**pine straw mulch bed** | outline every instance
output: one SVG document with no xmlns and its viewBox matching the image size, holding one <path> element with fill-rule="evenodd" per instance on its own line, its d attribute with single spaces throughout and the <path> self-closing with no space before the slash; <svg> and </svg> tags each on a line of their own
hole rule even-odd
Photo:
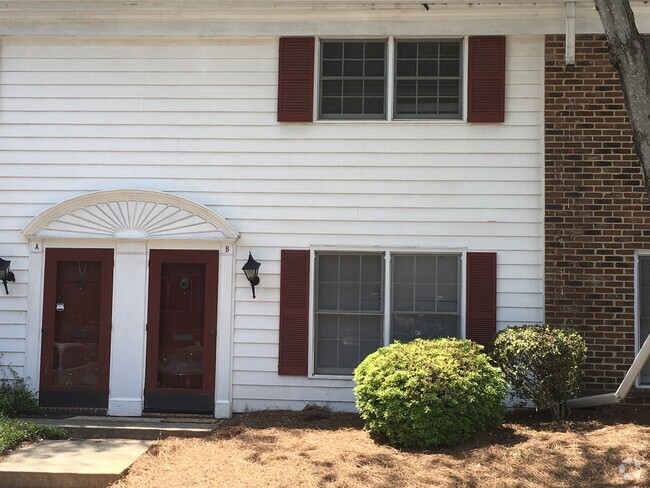
<svg viewBox="0 0 650 488">
<path fill-rule="evenodd" d="M 650 407 L 618 406 L 596 410 L 576 410 L 566 422 L 548 422 L 548 414 L 525 412 L 509 414 L 502 427 L 463 446 L 425 451 L 410 451 L 397 449 L 372 438 L 363 428 L 358 415 L 313 409 L 300 412 L 264 411 L 236 415 L 225 422 L 208 439 L 188 439 L 172 438 L 158 442 L 132 466 L 130 472 L 112 487 L 117 488 L 166 487 L 421 487 L 591 487 L 650 486 Z"/>
</svg>

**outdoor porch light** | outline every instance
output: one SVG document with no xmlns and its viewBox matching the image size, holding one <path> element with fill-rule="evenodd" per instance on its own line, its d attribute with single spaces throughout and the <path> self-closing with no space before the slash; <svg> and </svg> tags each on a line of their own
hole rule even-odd
<svg viewBox="0 0 650 488">
<path fill-rule="evenodd" d="M 260 279 L 258 275 L 258 271 L 261 264 L 255 261 L 250 251 L 248 260 L 242 268 L 246 276 L 251 285 L 254 299 L 256 298 L 255 293 L 255 287 L 260 283 Z"/>
<path fill-rule="evenodd" d="M 3 284 L 7 295 L 9 294 L 7 284 L 7 282 L 15 282 L 15 276 L 13 272 L 9 271 L 11 261 L 5 260 L 0 257 L 0 280 Z"/>
</svg>

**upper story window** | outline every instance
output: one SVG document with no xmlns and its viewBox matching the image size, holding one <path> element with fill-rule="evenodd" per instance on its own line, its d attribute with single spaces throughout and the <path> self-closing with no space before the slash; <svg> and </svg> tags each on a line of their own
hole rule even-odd
<svg viewBox="0 0 650 488">
<path fill-rule="evenodd" d="M 320 85 L 320 105 L 319 112 L 320 118 L 327 119 L 346 118 L 379 119 L 385 118 L 386 78 L 386 41 L 322 41 L 321 46 Z"/>
<path fill-rule="evenodd" d="M 313 123 L 316 110 L 318 119 L 375 119 L 386 120 L 451 119 L 462 120 L 466 111 L 466 121 L 470 123 L 503 123 L 505 115 L 506 36 L 471 36 L 465 39 L 390 39 L 386 41 L 368 40 L 322 40 L 320 44 L 319 59 L 315 59 L 315 39 L 311 37 L 284 37 L 280 39 L 278 79 L 278 122 Z M 314 109 L 314 81 L 318 82 L 317 110 Z M 318 78 L 313 77 L 316 65 L 319 73 Z M 466 65 L 467 82 L 463 79 Z"/>
<path fill-rule="evenodd" d="M 399 119 L 412 118 L 461 118 L 462 61 L 462 44 L 461 40 L 439 41 L 398 41 L 396 43 L 396 56 L 394 94 L 394 117 Z"/>
</svg>

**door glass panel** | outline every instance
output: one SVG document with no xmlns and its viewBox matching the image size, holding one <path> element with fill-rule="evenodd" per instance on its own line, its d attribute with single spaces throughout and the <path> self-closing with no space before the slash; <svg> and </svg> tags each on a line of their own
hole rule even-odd
<svg viewBox="0 0 650 488">
<path fill-rule="evenodd" d="M 639 347 L 641 347 L 646 339 L 650 334 L 650 256 L 641 256 L 639 259 L 639 309 L 640 313 L 639 328 Z M 640 374 L 640 383 L 644 385 L 650 385 L 650 361 L 648 361 L 643 368 Z"/>
<path fill-rule="evenodd" d="M 101 262 L 87 261 L 58 261 L 57 267 L 53 354 L 52 385 L 71 388 L 88 387 L 96 387 L 98 383 L 98 366 L 100 323 L 101 283 Z"/>
<path fill-rule="evenodd" d="M 161 274 L 160 309 L 157 387 L 164 388 L 201 389 L 203 385 L 204 321 L 204 309 L 206 266 L 202 263 L 193 264 L 187 263 L 163 263 Z"/>
</svg>

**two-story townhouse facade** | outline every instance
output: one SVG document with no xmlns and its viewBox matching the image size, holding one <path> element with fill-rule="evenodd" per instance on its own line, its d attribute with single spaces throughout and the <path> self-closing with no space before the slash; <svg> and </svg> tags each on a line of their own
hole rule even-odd
<svg viewBox="0 0 650 488">
<path fill-rule="evenodd" d="M 301 408 L 313 402 L 344 410 L 354 409 L 352 371 L 365 355 L 397 338 L 452 336 L 486 340 L 506 325 L 544 322 L 550 295 L 544 279 L 545 247 L 545 189 L 549 199 L 548 106 L 550 48 L 576 24 L 579 33 L 600 33 L 597 15 L 578 1 L 575 24 L 565 1 L 422 4 L 402 1 L 348 2 L 258 1 L 131 2 L 128 6 L 106 1 L 5 2 L 0 12 L 0 164 L 4 187 L 0 201 L 0 257 L 10 260 L 16 281 L 0 299 L 0 358 L 39 391 L 42 406 L 94 408 L 115 415 L 137 415 L 154 411 L 208 412 L 220 417 L 251 408 Z M 627 321 L 618 370 L 630 362 L 644 332 L 635 317 Z M 253 291 L 242 270 L 250 255 L 259 262 L 259 283 Z M 564 66 L 570 51 L 555 47 L 558 66 Z M 595 335 L 592 351 L 605 346 Z"/>
</svg>

